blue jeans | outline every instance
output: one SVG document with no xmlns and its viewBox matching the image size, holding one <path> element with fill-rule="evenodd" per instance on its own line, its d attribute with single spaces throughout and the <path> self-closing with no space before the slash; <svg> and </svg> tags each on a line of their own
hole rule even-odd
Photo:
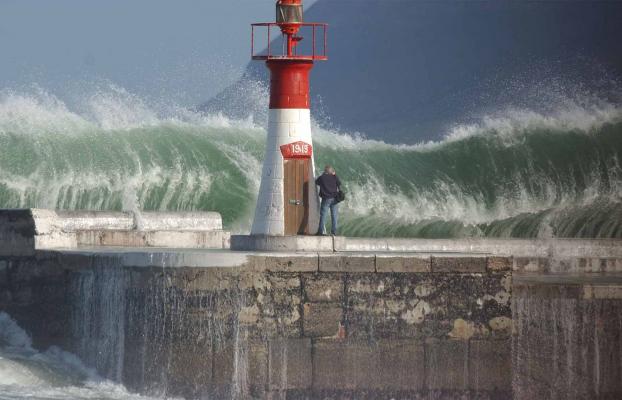
<svg viewBox="0 0 622 400">
<path fill-rule="evenodd" d="M 338 205 L 335 198 L 323 198 L 321 202 L 320 217 L 319 227 L 318 230 L 318 234 L 325 234 L 325 226 L 326 216 L 330 207 L 332 225 L 331 232 L 332 235 L 336 235 L 337 231 L 338 221 Z"/>
</svg>

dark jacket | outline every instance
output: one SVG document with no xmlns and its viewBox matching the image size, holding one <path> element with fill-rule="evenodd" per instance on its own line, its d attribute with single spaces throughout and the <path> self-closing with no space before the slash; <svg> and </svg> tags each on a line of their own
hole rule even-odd
<svg viewBox="0 0 622 400">
<path fill-rule="evenodd" d="M 324 173 L 317 178 L 315 182 L 320 188 L 320 198 L 335 198 L 340 190 L 341 184 L 339 178 L 335 175 Z"/>
</svg>

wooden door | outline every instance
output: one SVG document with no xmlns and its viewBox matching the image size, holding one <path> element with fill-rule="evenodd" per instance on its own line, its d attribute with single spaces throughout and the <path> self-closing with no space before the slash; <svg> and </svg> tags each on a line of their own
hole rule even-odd
<svg viewBox="0 0 622 400">
<path fill-rule="evenodd" d="M 284 212 L 285 224 L 285 235 L 289 235 L 308 234 L 309 202 L 309 189 L 310 159 L 286 159 L 284 162 L 284 198 L 285 208 Z"/>
</svg>

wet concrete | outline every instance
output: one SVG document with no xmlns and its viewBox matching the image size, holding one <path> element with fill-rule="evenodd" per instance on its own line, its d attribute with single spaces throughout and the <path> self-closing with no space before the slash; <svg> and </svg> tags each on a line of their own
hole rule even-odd
<svg viewBox="0 0 622 400">
<path fill-rule="evenodd" d="M 8 312 L 27 330 L 40 350 L 55 345 L 75 353 L 105 376 L 141 393 L 193 398 L 410 399 L 622 399 L 622 244 L 615 240 L 517 240 L 495 239 L 427 240 L 335 238 L 261 238 L 262 250 L 276 245 L 279 251 L 229 251 L 227 233 L 219 229 L 219 215 L 188 215 L 178 220 L 173 215 L 160 227 L 157 214 L 142 223 L 143 231 L 135 217 L 125 213 L 62 213 L 34 210 L 0 210 L 0 310 Z"/>
<path fill-rule="evenodd" d="M 513 391 L 514 399 L 622 399 L 622 274 L 554 274 L 550 275 L 534 274 L 523 275 L 515 274 L 512 304 L 513 324 L 512 346 Z"/>
<path fill-rule="evenodd" d="M 195 398 L 421 398 L 508 398 L 511 394 L 511 259 L 472 254 L 394 254 L 388 259 L 373 253 L 241 253 L 214 250 L 76 249 L 61 251 L 41 251 L 33 257 L 5 257 L 0 264 L 1 309 L 11 314 L 31 333 L 36 347 L 56 345 L 73 352 L 104 375 L 142 393 Z"/>
</svg>

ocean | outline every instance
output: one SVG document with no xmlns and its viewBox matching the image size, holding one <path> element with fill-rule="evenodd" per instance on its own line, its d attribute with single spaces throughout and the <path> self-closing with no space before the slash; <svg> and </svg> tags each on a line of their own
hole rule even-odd
<svg viewBox="0 0 622 400">
<path fill-rule="evenodd" d="M 501 106 L 471 122 L 450 124 L 439 140 L 415 144 L 389 144 L 381 140 L 381 131 L 372 138 L 328 128 L 319 120 L 313 126 L 316 165 L 333 164 L 346 188 L 347 200 L 341 207 L 341 235 L 376 237 L 538 237 L 622 238 L 622 107 L 617 103 L 585 95 L 558 99 L 545 110 Z M 226 228 L 237 233 L 248 232 L 257 194 L 266 134 L 259 115 L 235 121 L 219 113 L 205 114 L 170 104 L 149 102 L 114 85 L 62 98 L 40 88 L 0 91 L 0 208 L 28 207 L 105 210 L 213 210 L 221 213 Z M 258 90 L 252 95 L 265 102 L 265 92 Z"/>
<path fill-rule="evenodd" d="M 0 399 L 5 400 L 23 399 L 42 400 L 62 400 L 66 399 L 79 400 L 147 400 L 151 398 L 130 393 L 121 385 L 98 375 L 95 370 L 84 365 L 79 358 L 54 346 L 44 351 L 38 351 L 33 348 L 31 339 L 25 331 L 5 312 L 0 312 Z"/>
</svg>

